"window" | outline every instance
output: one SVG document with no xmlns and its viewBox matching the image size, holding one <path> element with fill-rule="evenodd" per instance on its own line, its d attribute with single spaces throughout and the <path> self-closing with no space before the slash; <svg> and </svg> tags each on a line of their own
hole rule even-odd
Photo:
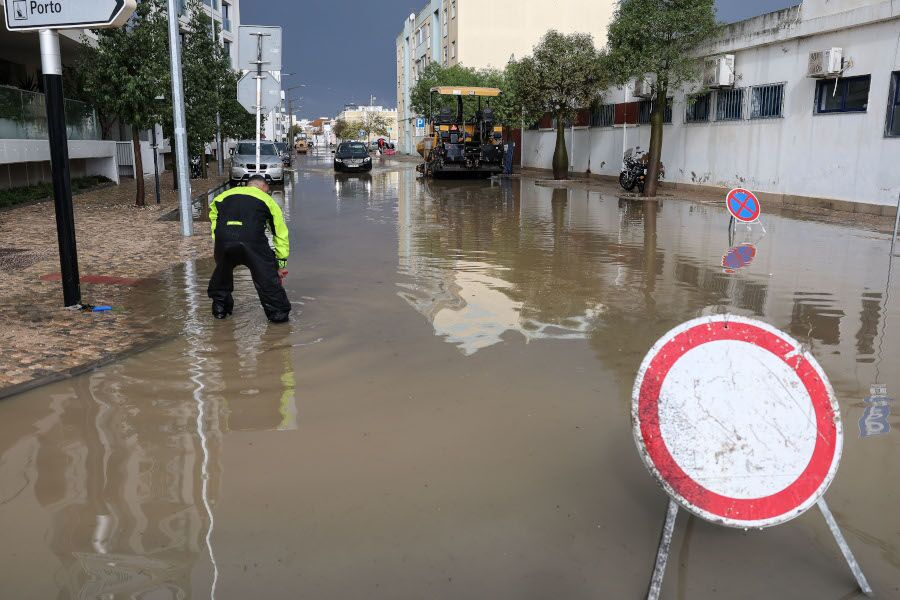
<svg viewBox="0 0 900 600">
<path fill-rule="evenodd" d="M 605 104 L 596 107 L 591 113 L 591 118 L 590 125 L 593 127 L 610 127 L 614 125 L 615 109 L 615 104 Z"/>
<path fill-rule="evenodd" d="M 224 44 L 224 49 L 230 65 L 234 63 L 233 62 L 231 54 L 231 50 L 232 42 L 225 39 Z"/>
<path fill-rule="evenodd" d="M 816 113 L 861 112 L 867 111 L 869 89 L 870 85 L 870 75 L 833 80 L 821 80 L 816 83 Z"/>
<path fill-rule="evenodd" d="M 638 124 L 650 124 L 654 100 L 648 100 L 639 101 L 638 112 Z M 666 106 L 664 112 L 664 123 L 669 124 L 672 122 L 672 98 L 667 98 Z"/>
<path fill-rule="evenodd" d="M 744 91 L 743 87 L 727 90 L 720 90 L 717 92 L 716 109 L 716 121 L 733 121 L 743 119 Z"/>
<path fill-rule="evenodd" d="M 443 62 L 445 66 L 447 66 L 449 61 L 448 58 L 448 47 L 444 45 L 443 50 Z"/>
<path fill-rule="evenodd" d="M 450 14 L 451 18 L 456 18 L 456 0 L 451 0 L 450 7 Z"/>
<path fill-rule="evenodd" d="M 687 104 L 686 103 L 685 123 L 704 122 L 708 122 L 710 114 L 711 93 L 707 92 L 692 97 L 690 96 L 686 98 Z"/>
<path fill-rule="evenodd" d="M 772 84 L 757 86 L 753 86 L 751 94 L 751 111 L 750 118 L 755 119 L 778 118 L 783 116 L 784 83 L 780 84 Z"/>
<path fill-rule="evenodd" d="M 454 40 L 452 43 L 451 41 L 450 51 L 450 55 L 451 59 L 455 59 L 456 57 L 456 43 Z"/>
<path fill-rule="evenodd" d="M 442 29 L 444 37 L 448 36 L 449 29 L 448 28 L 448 11 L 446 7 L 443 10 L 443 19 L 442 21 L 443 25 Z"/>
<path fill-rule="evenodd" d="M 890 137 L 900 137 L 900 70 L 893 73 L 892 77 L 890 95 L 890 101 L 888 106 L 886 135 Z"/>
</svg>

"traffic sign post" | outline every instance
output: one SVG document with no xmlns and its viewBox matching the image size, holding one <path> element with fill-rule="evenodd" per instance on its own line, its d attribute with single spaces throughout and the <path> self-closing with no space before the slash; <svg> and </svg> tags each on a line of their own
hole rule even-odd
<svg viewBox="0 0 900 600">
<path fill-rule="evenodd" d="M 712 523 L 732 528 L 766 528 L 791 521 L 814 505 L 818 505 L 863 592 L 872 591 L 822 497 L 836 474 L 843 442 L 840 414 L 832 387 L 816 359 L 795 340 L 765 323 L 732 315 L 698 318 L 683 324 L 663 336 L 647 354 L 636 376 L 632 397 L 633 432 L 640 457 L 670 498 L 648 598 L 658 598 L 679 506 Z"/>
<path fill-rule="evenodd" d="M 256 115 L 256 168 L 258 173 L 261 157 L 261 119 L 264 97 L 264 81 L 275 81 L 271 72 L 281 70 L 282 58 L 282 27 L 251 26 L 247 25 L 239 27 L 239 67 L 252 73 L 252 77 L 255 81 L 255 96 L 253 108 Z M 272 109 L 281 101 L 280 83 L 278 83 L 277 91 L 277 100 L 271 104 Z M 241 88 L 239 87 L 239 101 L 241 94 Z M 246 102 L 242 102 L 246 109 Z"/>
<path fill-rule="evenodd" d="M 69 165 L 68 143 L 65 119 L 61 56 L 58 30 L 73 28 L 105 28 L 122 26 L 135 9 L 135 0 L 55 0 L 47 2 L 32 0 L 3 0 L 7 30 L 20 32 L 38 31 L 47 116 L 48 138 L 52 176 L 64 306 L 78 306 L 81 302 L 81 294 Z"/>
<path fill-rule="evenodd" d="M 255 114 L 257 103 L 256 91 L 257 85 L 257 73 L 246 73 L 238 82 L 238 101 L 250 114 Z M 279 83 L 270 75 L 263 73 L 260 82 L 260 103 L 262 109 L 272 109 L 277 106 L 280 101 L 281 87 Z"/>
</svg>

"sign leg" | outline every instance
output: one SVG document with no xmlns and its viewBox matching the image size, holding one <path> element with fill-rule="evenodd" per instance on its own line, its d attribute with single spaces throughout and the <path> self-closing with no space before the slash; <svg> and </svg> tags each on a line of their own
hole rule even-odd
<svg viewBox="0 0 900 600">
<path fill-rule="evenodd" d="M 660 539 L 656 560 L 652 577 L 650 583 L 647 600 L 658 600 L 662 586 L 664 574 L 670 550 L 678 510 L 678 506 L 676 502 L 670 498 L 669 501 L 665 520 Z"/>
<path fill-rule="evenodd" d="M 826 503 L 823 497 L 818 500 L 817 504 L 836 541 L 858 584 L 861 591 L 868 596 L 873 596 L 873 593 L 861 568 L 845 539 L 838 525 Z"/>
</svg>

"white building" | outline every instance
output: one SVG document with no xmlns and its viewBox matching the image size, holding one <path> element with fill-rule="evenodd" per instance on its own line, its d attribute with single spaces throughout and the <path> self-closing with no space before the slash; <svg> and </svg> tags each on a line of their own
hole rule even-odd
<svg viewBox="0 0 900 600">
<path fill-rule="evenodd" d="M 702 49 L 702 56 L 723 60 L 724 73 L 710 81 L 716 87 L 689 104 L 686 94 L 701 91 L 702 84 L 675 93 L 664 130 L 663 157 L 667 181 L 686 187 L 693 185 L 748 188 L 765 193 L 763 202 L 828 205 L 866 211 L 892 214 L 900 193 L 900 38 L 900 4 L 881 0 L 808 0 L 797 6 L 729 25 L 718 40 Z M 608 89 L 603 105 L 591 115 L 591 121 L 566 132 L 572 171 L 617 177 L 625 147 L 649 148 L 649 101 L 634 96 L 634 89 Z M 524 132 L 522 166 L 550 169 L 555 139 L 549 120 L 542 121 L 540 130 Z"/>
<path fill-rule="evenodd" d="M 51 181 L 44 95 L 31 89 L 38 87 L 40 80 L 40 52 L 37 32 L 13 33 L 0 25 L 0 100 L 6 109 L 0 116 L 0 188 L 24 186 Z M 133 176 L 133 161 L 130 126 L 118 123 L 104 133 L 94 111 L 86 104 L 67 99 L 70 166 L 72 177 L 101 174 L 118 183 L 120 175 Z M 239 0 L 203 0 L 204 9 L 222 30 L 221 41 L 232 57 L 232 64 L 237 65 L 237 28 L 239 21 Z M 96 39 L 89 31 L 77 29 L 60 31 L 61 54 L 64 68 L 72 65 L 76 59 L 84 39 Z M 153 154 L 150 131 L 140 133 L 144 175 L 153 173 Z M 167 163 L 172 163 L 169 141 L 161 139 L 161 130 L 156 129 L 160 140 L 160 167 L 163 171 Z M 0 17 L 5 19 L 4 8 L 0 2 Z M 71 115 L 81 115 L 76 122 Z"/>
</svg>

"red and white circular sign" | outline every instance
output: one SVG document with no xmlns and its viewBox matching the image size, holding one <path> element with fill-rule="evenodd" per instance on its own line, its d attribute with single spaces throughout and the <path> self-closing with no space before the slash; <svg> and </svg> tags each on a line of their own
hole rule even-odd
<svg viewBox="0 0 900 600">
<path fill-rule="evenodd" d="M 632 415 L 635 440 L 642 460 L 670 496 L 691 513 L 715 523 L 737 528 L 762 528 L 784 523 L 808 510 L 825 492 L 837 472 L 843 441 L 840 415 L 833 389 L 819 364 L 797 341 L 765 323 L 729 314 L 692 320 L 670 331 L 653 346 L 641 365 L 633 388 Z"/>
</svg>

